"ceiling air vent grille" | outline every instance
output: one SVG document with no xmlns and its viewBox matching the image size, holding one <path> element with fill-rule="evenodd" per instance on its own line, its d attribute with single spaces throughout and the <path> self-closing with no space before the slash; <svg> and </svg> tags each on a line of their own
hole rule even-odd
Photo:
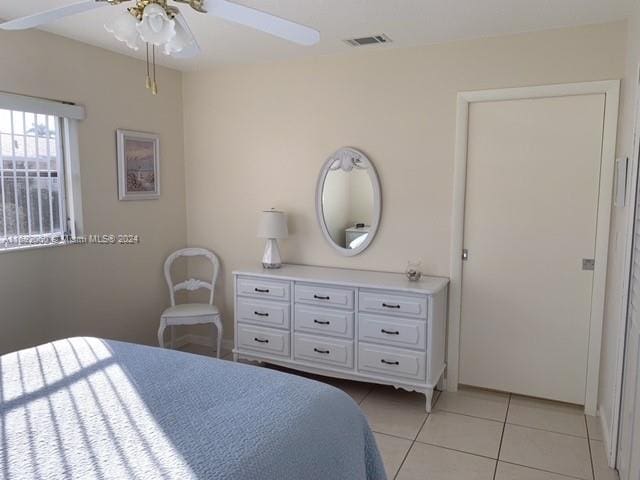
<svg viewBox="0 0 640 480">
<path fill-rule="evenodd" d="M 369 45 L 389 43 L 393 41 L 385 34 L 381 34 L 377 35 L 350 39 L 346 39 L 345 42 L 352 46 L 356 47 Z"/>
</svg>

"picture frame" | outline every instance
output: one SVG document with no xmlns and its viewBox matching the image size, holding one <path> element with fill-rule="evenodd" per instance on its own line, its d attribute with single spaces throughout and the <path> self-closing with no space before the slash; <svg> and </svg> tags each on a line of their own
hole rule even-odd
<svg viewBox="0 0 640 480">
<path fill-rule="evenodd" d="M 118 190 L 119 200 L 126 201 L 159 199 L 160 195 L 160 140 L 159 135 L 122 129 L 118 129 L 116 133 L 117 142 Z"/>
</svg>

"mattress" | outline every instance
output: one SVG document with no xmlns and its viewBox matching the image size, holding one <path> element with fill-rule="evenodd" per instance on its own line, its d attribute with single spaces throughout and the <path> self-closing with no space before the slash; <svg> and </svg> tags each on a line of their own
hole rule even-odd
<svg viewBox="0 0 640 480">
<path fill-rule="evenodd" d="M 314 381 L 277 371 L 180 352 L 95 338 L 66 339 L 0 356 L 0 479 L 174 479 L 377 480 L 386 478 L 374 437 L 363 414 L 351 398 L 336 388 Z"/>
</svg>

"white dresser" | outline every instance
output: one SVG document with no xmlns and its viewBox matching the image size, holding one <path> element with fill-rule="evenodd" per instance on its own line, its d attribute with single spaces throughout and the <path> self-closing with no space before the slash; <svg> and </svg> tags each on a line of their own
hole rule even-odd
<svg viewBox="0 0 640 480">
<path fill-rule="evenodd" d="M 448 279 L 440 277 L 424 277 L 420 282 L 409 282 L 404 275 L 398 274 L 293 265 L 283 265 L 282 269 L 268 270 L 259 267 L 234 271 L 235 299 L 235 338 L 234 359 L 245 358 L 327 376 L 385 384 L 426 395 L 426 409 L 430 412 L 433 390 L 444 373 L 446 316 Z"/>
</svg>

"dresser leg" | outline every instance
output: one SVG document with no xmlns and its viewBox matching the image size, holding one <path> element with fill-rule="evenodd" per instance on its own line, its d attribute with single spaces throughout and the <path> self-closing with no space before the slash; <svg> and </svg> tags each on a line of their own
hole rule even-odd
<svg viewBox="0 0 640 480">
<path fill-rule="evenodd" d="M 234 352 L 233 355 L 233 362 L 236 363 L 237 363 L 239 359 L 239 355 L 238 354 Z"/>
<path fill-rule="evenodd" d="M 433 389 L 427 390 L 429 391 L 424 392 L 426 403 L 426 411 L 427 413 L 431 413 L 432 409 Z"/>
</svg>

